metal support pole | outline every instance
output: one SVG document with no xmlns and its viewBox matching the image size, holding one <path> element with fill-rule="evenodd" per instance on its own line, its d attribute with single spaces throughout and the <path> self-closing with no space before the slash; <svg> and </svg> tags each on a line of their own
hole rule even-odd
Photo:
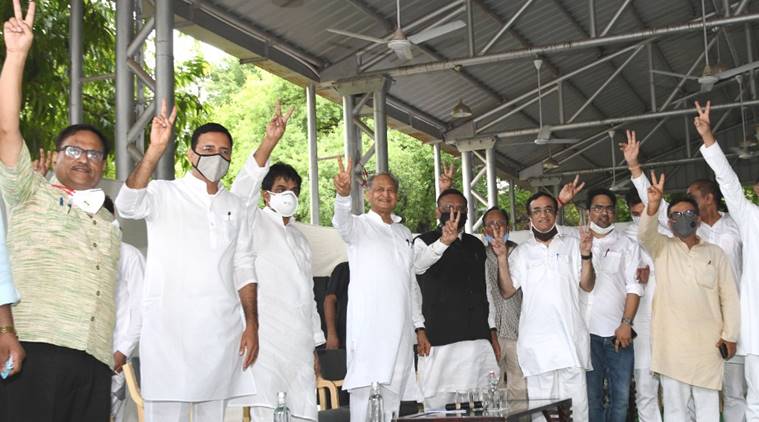
<svg viewBox="0 0 759 422">
<path fill-rule="evenodd" d="M 559 82 L 557 85 L 557 95 L 558 109 L 559 123 L 564 124 L 566 120 L 565 112 L 565 108 L 563 88 L 563 82 Z"/>
<path fill-rule="evenodd" d="M 568 121 L 572 123 L 593 101 L 626 67 L 637 55 L 642 49 L 643 46 L 641 45 L 633 51 L 633 53 L 624 61 L 622 65 L 617 68 L 607 79 L 585 102 L 572 116 Z"/>
<path fill-rule="evenodd" d="M 174 1 L 159 1 L 155 2 L 156 32 L 156 82 L 155 101 L 157 110 L 160 110 L 162 101 L 166 101 L 170 110 L 174 103 L 174 72 L 173 49 L 174 5 Z M 172 141 L 159 162 L 156 172 L 157 179 L 174 179 L 174 165 L 175 145 Z"/>
<path fill-rule="evenodd" d="M 316 111 L 316 86 L 312 83 L 306 86 L 307 125 L 308 129 L 309 159 L 309 185 L 310 207 L 310 223 L 313 225 L 320 225 L 320 219 L 319 185 L 318 166 L 317 130 Z"/>
<path fill-rule="evenodd" d="M 434 181 L 433 181 L 435 189 L 435 202 L 441 193 L 439 183 L 440 178 L 441 174 L 441 144 L 439 143 L 433 145 L 434 172 Z"/>
<path fill-rule="evenodd" d="M 472 8 L 473 7 L 472 0 L 466 0 L 467 23 L 468 43 L 468 47 L 469 57 L 474 57 L 475 53 L 475 40 L 474 29 L 473 16 L 474 12 Z"/>
<path fill-rule="evenodd" d="M 486 169 L 487 191 L 488 191 L 487 198 L 487 202 L 488 208 L 496 206 L 498 202 L 497 194 L 498 195 L 497 187 L 496 172 L 495 151 L 495 147 L 491 147 L 486 150 L 485 159 L 486 157 Z"/>
<path fill-rule="evenodd" d="M 654 59 L 653 56 L 653 47 L 652 43 L 648 43 L 647 46 L 649 78 L 650 109 L 652 112 L 656 112 L 657 108 L 655 86 Z"/>
<path fill-rule="evenodd" d="M 747 56 L 747 62 L 750 63 L 754 61 L 754 53 L 752 33 L 751 24 L 745 24 L 744 29 L 746 42 Z M 749 73 L 749 84 L 751 96 L 752 99 L 757 99 L 757 87 L 755 75 L 755 70 L 751 70 Z"/>
<path fill-rule="evenodd" d="M 511 178 L 509 182 L 510 207 L 510 217 L 511 229 L 514 230 L 516 229 L 516 186 L 515 179 Z"/>
<path fill-rule="evenodd" d="M 533 2 L 535 0 L 525 0 L 523 4 L 516 12 L 501 28 L 491 39 L 486 45 L 480 52 L 479 54 L 482 55 L 486 54 L 490 49 L 498 40 L 503 34 L 510 29 L 516 21 Z"/>
<path fill-rule="evenodd" d="M 133 82 L 134 78 L 128 67 L 127 49 L 132 35 L 132 0 L 116 0 L 116 84 L 115 137 L 115 152 L 116 178 L 122 181 L 126 180 L 132 169 L 132 163 L 127 148 L 129 140 L 128 134 L 132 120 L 133 106 Z"/>
<path fill-rule="evenodd" d="M 472 153 L 468 151 L 463 151 L 461 154 L 461 160 L 462 182 L 463 192 L 468 204 L 468 218 L 465 225 L 465 231 L 468 233 L 472 233 L 473 223 L 475 219 L 475 205 L 474 201 L 475 199 L 472 193 L 471 180 L 472 182 Z"/>
<path fill-rule="evenodd" d="M 376 173 L 389 172 L 387 135 L 386 92 L 384 88 L 374 91 L 373 107 L 375 128 L 374 129 L 374 140 L 376 159 Z"/>
<path fill-rule="evenodd" d="M 631 0 L 625 0 L 623 4 L 619 7 L 607 25 L 603 30 L 600 36 L 603 37 L 607 35 L 613 26 L 617 21 L 627 6 L 630 4 Z"/>
<path fill-rule="evenodd" d="M 360 146 L 360 136 L 357 136 L 357 128 L 353 119 L 354 97 L 346 94 L 343 98 L 344 141 L 345 147 L 345 155 L 347 159 L 354 163 L 354 170 L 352 176 L 351 192 L 352 206 L 352 212 L 357 215 L 363 213 L 363 200 L 361 187 L 359 177 L 359 165 L 361 154 L 358 146 Z"/>
<path fill-rule="evenodd" d="M 692 123 L 692 118 L 691 120 L 688 116 L 684 116 L 685 136 L 686 157 L 691 158 L 692 156 L 691 146 L 690 139 L 690 127 Z"/>
<path fill-rule="evenodd" d="M 82 91 L 82 63 L 83 59 L 82 36 L 83 14 L 83 0 L 70 0 L 70 7 L 69 33 L 70 51 L 70 86 L 69 109 L 69 124 L 76 124 L 83 122 Z"/>
<path fill-rule="evenodd" d="M 596 23 L 595 6 L 595 0 L 589 0 L 589 19 L 590 37 L 594 39 L 597 35 Z"/>
</svg>

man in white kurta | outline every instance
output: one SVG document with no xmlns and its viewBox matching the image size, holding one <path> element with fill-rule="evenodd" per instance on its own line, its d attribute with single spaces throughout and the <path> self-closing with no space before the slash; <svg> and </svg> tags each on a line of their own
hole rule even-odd
<svg viewBox="0 0 759 422">
<path fill-rule="evenodd" d="M 164 103 L 162 113 L 154 119 L 151 131 L 151 143 L 144 157 L 124 184 L 116 200 L 116 208 L 124 218 L 146 220 L 149 245 L 142 304 L 143 322 L 140 339 L 141 385 L 145 406 L 145 417 L 148 422 L 183 422 L 191 419 L 195 422 L 219 422 L 223 420 L 227 399 L 255 393 L 253 379 L 243 371 L 252 362 L 258 349 L 254 260 L 249 229 L 251 225 L 243 201 L 223 187 L 219 181 L 226 171 L 231 155 L 232 139 L 228 131 L 219 124 L 207 124 L 196 129 L 188 155 L 194 169 L 178 180 L 148 180 L 170 142 L 174 115 L 167 116 Z"/>
<path fill-rule="evenodd" d="M 702 240 L 719 246 L 727 256 L 734 275 L 736 286 L 740 295 L 740 284 L 742 269 L 742 242 L 738 226 L 731 215 L 718 210 L 721 195 L 715 181 L 701 179 L 691 182 L 686 192 L 698 203 L 701 221 L 696 233 Z M 744 353 L 739 339 L 736 355 L 725 363 L 724 383 L 722 392 L 724 401 L 724 417 L 726 422 L 744 422 L 745 407 L 746 385 L 744 378 Z M 648 205 L 647 192 L 650 182 L 642 171 L 638 159 L 638 147 L 634 132 L 629 132 L 629 139 L 624 151 L 632 177 L 632 181 L 644 205 Z M 666 227 L 669 220 L 667 214 L 668 202 L 663 200 L 659 210 L 658 219 L 660 226 Z"/>
<path fill-rule="evenodd" d="M 119 260 L 119 266 L 118 281 L 116 293 L 116 323 L 113 336 L 115 368 L 116 373 L 112 377 L 112 404 L 111 413 L 115 422 L 124 421 L 126 390 L 124 374 L 121 368 L 128 358 L 132 358 L 140 337 L 141 321 L 142 293 L 144 284 L 145 259 L 141 252 L 132 245 L 122 242 Z"/>
<path fill-rule="evenodd" d="M 662 422 L 659 401 L 659 379 L 651 370 L 651 321 L 653 297 L 656 289 L 656 280 L 653 261 L 649 254 L 641 247 L 638 277 L 639 282 L 646 287 L 641 298 L 635 320 L 635 329 L 638 335 L 633 344 L 635 354 L 634 359 L 634 367 L 636 406 L 640 422 Z M 635 189 L 626 194 L 626 200 L 634 221 L 625 229 L 625 235 L 630 239 L 638 243 L 639 219 L 645 208 Z M 660 233 L 664 231 L 671 236 L 669 230 L 659 226 Z"/>
<path fill-rule="evenodd" d="M 297 196 L 300 192 L 301 178 L 291 166 L 279 163 L 269 167 L 268 162 L 270 147 L 277 141 L 265 138 L 261 146 L 248 160 L 236 178 L 231 191 L 243 199 L 250 213 L 254 214 L 253 242 L 258 289 L 260 352 L 252 371 L 257 387 L 257 394 L 233 400 L 232 404 L 252 405 L 253 419 L 257 421 L 271 421 L 277 404 L 277 392 L 287 392 L 287 404 L 293 419 L 317 421 L 316 382 L 314 367 L 314 348 L 325 342 L 313 292 L 313 282 L 311 264 L 311 248 L 305 236 L 296 228 L 293 214 L 297 209 Z M 263 189 L 265 208 L 258 208 L 260 193 Z M 277 199 L 283 194 L 289 201 L 285 204 Z"/>
<path fill-rule="evenodd" d="M 532 236 L 508 255 L 502 241 L 496 235 L 493 246 L 499 261 L 499 284 L 504 298 L 510 297 L 521 287 L 523 294 L 517 350 L 520 365 L 527 381 L 529 399 L 572 398 L 573 417 L 579 421 L 588 421 L 588 407 L 586 383 L 586 371 L 591 369 L 589 332 L 584 319 L 584 310 L 581 306 L 580 290 L 588 292 L 593 290 L 595 279 L 592 264 L 592 238 L 589 233 L 583 232 L 582 239 L 565 234 L 564 229 L 555 224 L 558 205 L 554 197 L 540 191 L 527 200 L 530 219 Z"/>
<path fill-rule="evenodd" d="M 747 386 L 745 420 L 752 422 L 759 421 L 759 312 L 759 269 L 754 261 L 759 255 L 759 208 L 746 198 L 741 184 L 711 132 L 709 117 L 709 104 L 706 110 L 699 110 L 699 115 L 694 122 L 705 144 L 699 149 L 706 161 L 714 172 L 729 210 L 739 228 L 743 247 L 743 269 L 740 286 L 740 299 L 741 317 L 739 350 L 745 354 L 745 379 Z"/>
<path fill-rule="evenodd" d="M 393 412 L 399 412 L 401 398 L 419 400 L 419 393 L 415 378 L 413 356 L 414 333 L 411 302 L 412 286 L 414 281 L 412 236 L 410 230 L 400 223 L 401 219 L 392 212 L 397 202 L 398 183 L 392 176 L 386 173 L 375 175 L 370 179 L 366 196 L 372 208 L 367 214 L 351 215 L 350 183 L 351 165 L 346 172 L 341 163 L 341 170 L 335 181 L 337 192 L 333 225 L 348 245 L 347 253 L 351 269 L 346 331 L 347 371 L 343 386 L 351 394 L 350 413 L 352 422 L 365 422 L 371 383 L 380 383 L 384 401 L 385 421 L 389 421 Z"/>
<path fill-rule="evenodd" d="M 445 405 L 455 401 L 457 392 L 488 389 L 489 373 L 497 374 L 499 370 L 494 349 L 499 347 L 495 329 L 495 311 L 485 276 L 486 249 L 478 238 L 463 232 L 467 209 L 467 202 L 460 191 L 450 188 L 442 191 L 438 199 L 436 213 L 442 225 L 432 231 L 419 235 L 414 241 L 415 259 L 414 268 L 418 280 L 414 287 L 419 299 L 412 301 L 414 308 L 414 321 L 417 338 L 419 358 L 418 365 L 418 382 L 424 397 L 425 410 L 445 410 Z"/>
</svg>

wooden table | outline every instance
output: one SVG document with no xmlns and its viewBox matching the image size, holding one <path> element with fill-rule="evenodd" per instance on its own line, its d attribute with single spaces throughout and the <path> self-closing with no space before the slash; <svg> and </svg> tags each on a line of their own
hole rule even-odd
<svg viewBox="0 0 759 422">
<path fill-rule="evenodd" d="M 531 415 L 544 415 L 548 421 L 568 422 L 572 420 L 571 415 L 571 399 L 547 399 L 543 400 L 510 400 L 506 409 L 501 411 L 484 413 L 478 410 L 473 413 L 427 412 L 399 417 L 394 421 L 401 422 L 507 422 L 531 421 Z"/>
</svg>

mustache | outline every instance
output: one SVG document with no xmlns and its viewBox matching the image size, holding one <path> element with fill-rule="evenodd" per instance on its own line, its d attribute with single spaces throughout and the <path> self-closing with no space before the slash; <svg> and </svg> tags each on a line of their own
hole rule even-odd
<svg viewBox="0 0 759 422">
<path fill-rule="evenodd" d="M 90 166 L 85 164 L 76 164 L 72 166 L 73 171 L 74 170 L 78 170 L 87 172 L 91 172 L 92 170 Z"/>
</svg>

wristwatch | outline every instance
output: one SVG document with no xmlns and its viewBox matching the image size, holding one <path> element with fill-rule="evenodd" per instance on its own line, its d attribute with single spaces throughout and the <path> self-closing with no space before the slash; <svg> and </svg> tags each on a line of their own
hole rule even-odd
<svg viewBox="0 0 759 422">
<path fill-rule="evenodd" d="M 627 324 L 631 326 L 633 326 L 633 320 L 628 318 L 624 318 L 624 316 L 621 320 L 621 322 Z"/>
<path fill-rule="evenodd" d="M 591 260 L 592 258 L 592 253 L 587 254 L 589 255 L 581 255 L 581 259 L 584 260 Z"/>
</svg>

